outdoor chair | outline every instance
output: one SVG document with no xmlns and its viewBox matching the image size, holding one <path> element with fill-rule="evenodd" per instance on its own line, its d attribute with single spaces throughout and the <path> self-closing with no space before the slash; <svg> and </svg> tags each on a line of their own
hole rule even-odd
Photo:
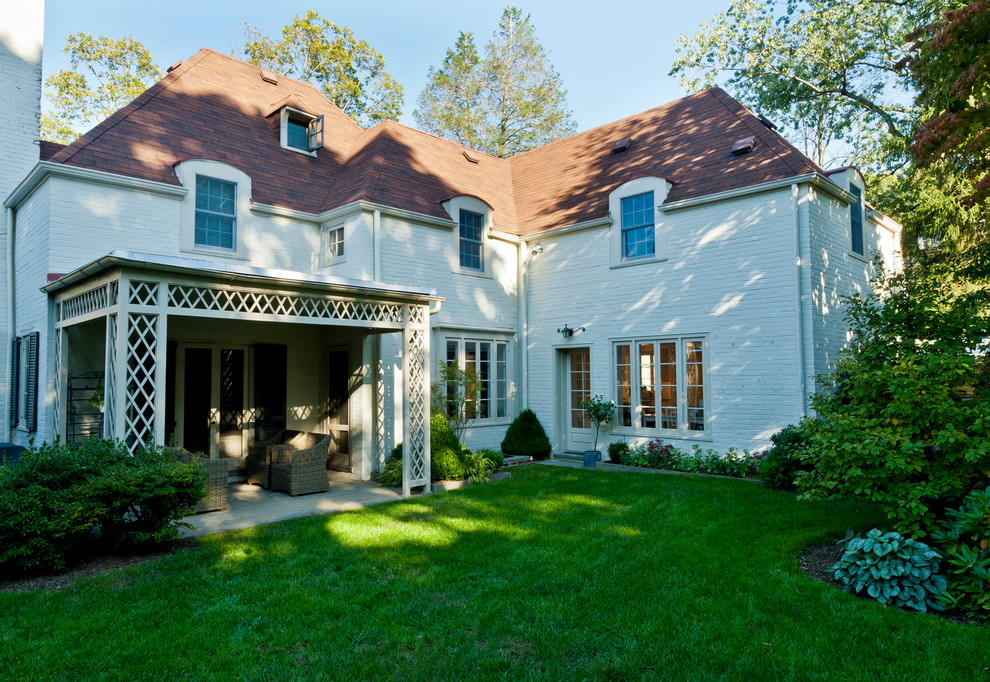
<svg viewBox="0 0 990 682">
<path fill-rule="evenodd" d="M 285 443 L 302 435 L 300 431 L 282 429 L 270 438 L 253 443 L 249 445 L 246 461 L 247 477 L 247 483 L 260 486 L 266 489 L 270 488 L 271 448 Z"/>
<path fill-rule="evenodd" d="M 302 439 L 297 437 L 291 442 L 271 447 L 271 490 L 285 490 L 292 496 L 325 491 L 329 489 L 326 466 L 331 439 L 329 435 L 315 434 L 303 434 L 319 441 L 309 447 L 301 448 L 292 443 L 301 444 Z"/>
<path fill-rule="evenodd" d="M 188 463 L 193 462 L 206 470 L 208 475 L 207 482 L 208 489 L 207 496 L 196 505 L 194 509 L 198 513 L 202 512 L 223 510 L 227 508 L 228 490 L 228 471 L 229 461 L 225 459 L 210 459 L 202 455 L 191 453 L 183 448 L 169 448 L 179 462 Z"/>
</svg>

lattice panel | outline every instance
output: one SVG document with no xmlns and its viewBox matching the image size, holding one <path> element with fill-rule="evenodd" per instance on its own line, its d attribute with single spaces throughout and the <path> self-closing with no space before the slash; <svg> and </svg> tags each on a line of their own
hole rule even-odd
<svg viewBox="0 0 990 682">
<path fill-rule="evenodd" d="M 409 486 L 429 484 L 429 465 L 426 455 L 428 445 L 429 403 L 428 378 L 426 374 L 429 370 L 426 349 L 426 331 L 422 329 L 408 329 L 406 335 L 407 342 L 403 360 L 406 369 L 405 377 L 409 399 L 409 432 L 405 437 L 404 453 L 408 453 L 409 479 Z"/>
<path fill-rule="evenodd" d="M 410 318 L 410 322 L 415 325 L 422 325 L 426 323 L 427 308 L 420 306 L 411 306 L 409 312 Z"/>
<path fill-rule="evenodd" d="M 59 303 L 59 321 L 63 321 L 91 313 L 103 310 L 110 305 L 108 287 L 104 285 L 68 298 Z"/>
<path fill-rule="evenodd" d="M 374 407 L 375 411 L 375 432 L 374 436 L 375 450 L 375 455 L 377 463 L 377 470 L 381 471 L 384 465 L 388 449 L 386 443 L 386 416 L 385 412 L 386 398 L 385 369 L 380 352 L 376 354 L 374 369 L 376 398 Z"/>
<path fill-rule="evenodd" d="M 104 437 L 111 438 L 116 436 L 116 397 L 117 393 L 116 378 L 117 340 L 118 333 L 117 314 L 108 315 L 107 321 L 105 373 L 104 414 Z"/>
<path fill-rule="evenodd" d="M 118 302 L 119 294 L 119 282 L 115 280 L 108 283 L 108 287 L 109 293 L 109 306 L 116 306 Z"/>
<path fill-rule="evenodd" d="M 279 315 L 318 319 L 368 321 L 402 324 L 402 306 L 396 304 L 364 302 L 331 297 L 317 297 L 224 289 L 185 285 L 169 285 L 168 302 L 170 308 Z"/>
<path fill-rule="evenodd" d="M 130 294 L 128 301 L 130 305 L 158 306 L 158 291 L 159 287 L 157 282 L 136 281 L 130 281 Z"/>
<path fill-rule="evenodd" d="M 130 314 L 125 349 L 125 408 L 124 439 L 131 451 L 135 451 L 154 434 L 156 385 L 155 381 L 158 343 L 157 332 L 158 315 L 149 314 Z"/>
<path fill-rule="evenodd" d="M 60 402 L 59 397 L 62 389 L 61 372 L 61 358 L 62 338 L 63 332 L 59 329 L 54 329 L 55 340 L 54 367 L 54 390 L 52 414 L 55 435 L 58 436 L 61 432 L 61 425 L 59 416 L 60 412 Z"/>
</svg>

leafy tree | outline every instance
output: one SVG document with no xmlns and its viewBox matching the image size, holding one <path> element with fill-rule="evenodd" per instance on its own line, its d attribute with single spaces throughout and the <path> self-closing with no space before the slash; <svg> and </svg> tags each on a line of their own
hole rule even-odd
<svg viewBox="0 0 990 682">
<path fill-rule="evenodd" d="M 529 16 L 516 7 L 508 6 L 503 12 L 498 29 L 485 47 L 484 60 L 478 55 L 472 34 L 461 32 L 454 48 L 449 50 L 441 67 L 429 70 L 427 86 L 421 94 L 414 115 L 418 125 L 425 130 L 500 157 L 507 157 L 571 134 L 576 128 L 566 104 L 566 91 L 537 37 Z"/>
<path fill-rule="evenodd" d="M 115 39 L 104 36 L 94 37 L 84 31 L 68 36 L 63 52 L 70 55 L 71 69 L 57 71 L 45 81 L 45 93 L 54 108 L 52 114 L 42 114 L 41 135 L 43 139 L 61 143 L 70 143 L 84 131 L 123 107 L 163 76 L 162 71 L 153 61 L 147 49 L 131 36 Z"/>
<path fill-rule="evenodd" d="M 946 13 L 942 20 L 929 27 L 914 32 L 915 41 L 907 64 L 918 89 L 917 103 L 925 108 L 925 115 L 918 126 L 911 151 L 921 166 L 941 168 L 943 173 L 962 175 L 971 183 L 964 196 L 967 204 L 984 203 L 990 198 L 990 52 L 986 49 L 990 41 L 990 0 L 978 0 L 957 11 Z"/>
<path fill-rule="evenodd" d="M 458 443 L 463 443 L 464 432 L 471 421 L 477 417 L 476 412 L 481 390 L 481 380 L 473 367 L 460 368 L 455 362 L 447 362 L 440 367 L 438 381 L 431 386 L 431 413 L 443 415 L 446 423 L 454 434 Z"/>
<path fill-rule="evenodd" d="M 990 484 L 990 369 L 986 363 L 990 347 L 990 246 L 979 246 L 960 253 L 945 249 L 921 252 L 907 264 L 904 273 L 881 275 L 873 284 L 877 293 L 851 297 L 845 311 L 855 337 L 834 370 L 835 391 L 823 390 L 812 398 L 818 418 L 802 424 L 808 442 L 800 456 L 813 470 L 797 473 L 797 484 L 806 496 L 856 495 L 881 504 L 896 530 L 909 535 L 933 530 L 951 501 Z"/>
<path fill-rule="evenodd" d="M 350 27 L 341 27 L 323 18 L 316 11 L 309 11 L 302 17 L 298 16 L 281 30 L 281 39 L 274 39 L 264 36 L 258 27 L 246 26 L 247 41 L 243 52 L 249 61 L 263 67 L 310 83 L 321 88 L 328 98 L 354 120 L 365 126 L 400 116 L 403 102 L 403 87 L 386 71 L 383 56 L 365 41 L 356 39 Z"/>
</svg>

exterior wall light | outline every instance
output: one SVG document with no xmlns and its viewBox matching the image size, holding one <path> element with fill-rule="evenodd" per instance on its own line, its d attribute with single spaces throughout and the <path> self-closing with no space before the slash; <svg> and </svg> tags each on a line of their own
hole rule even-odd
<svg viewBox="0 0 990 682">
<path fill-rule="evenodd" d="M 585 327 L 579 327 L 575 329 L 570 328 L 565 324 L 563 328 L 557 329 L 557 332 L 562 334 L 563 338 L 568 339 L 572 337 L 576 333 L 585 331 Z"/>
</svg>

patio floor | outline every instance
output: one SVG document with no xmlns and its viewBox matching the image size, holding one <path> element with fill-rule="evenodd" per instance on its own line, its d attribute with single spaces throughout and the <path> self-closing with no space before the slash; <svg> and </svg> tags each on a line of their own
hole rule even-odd
<svg viewBox="0 0 990 682">
<path fill-rule="evenodd" d="M 400 488 L 381 487 L 376 481 L 362 481 L 353 475 L 330 472 L 330 491 L 293 497 L 284 492 L 275 492 L 244 483 L 230 483 L 228 491 L 228 506 L 226 510 L 199 514 L 184 518 L 194 529 L 180 529 L 181 536 L 189 537 L 253 526 L 299 517 L 318 515 L 359 508 L 379 503 L 402 499 Z"/>
</svg>

